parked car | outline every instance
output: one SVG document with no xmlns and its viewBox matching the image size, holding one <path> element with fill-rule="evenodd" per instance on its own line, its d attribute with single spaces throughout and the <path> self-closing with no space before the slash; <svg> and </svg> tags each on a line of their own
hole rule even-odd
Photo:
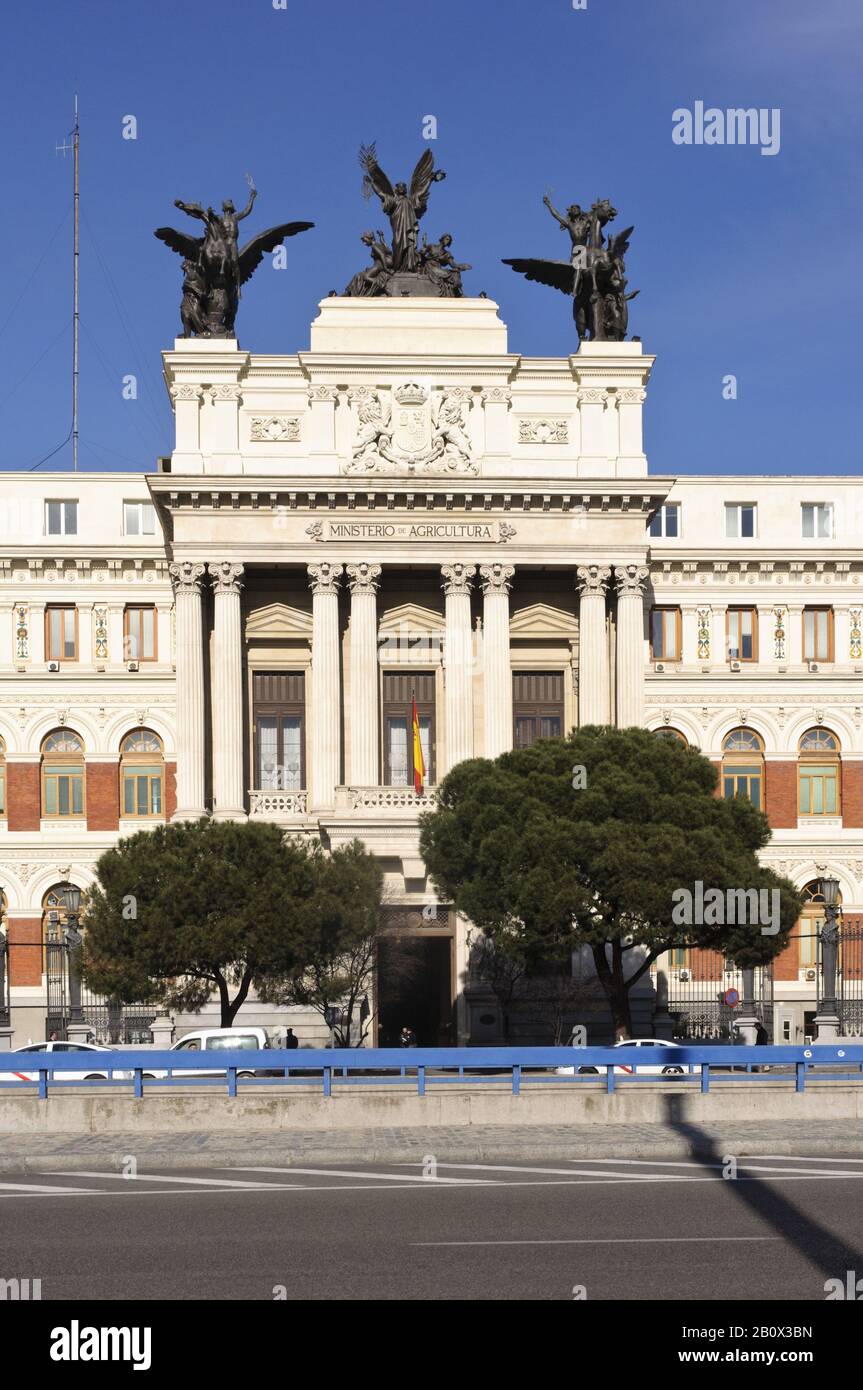
<svg viewBox="0 0 863 1390">
<path fill-rule="evenodd" d="M 615 1074 L 631 1075 L 636 1071 L 641 1074 L 674 1076 L 687 1074 L 692 1075 L 701 1074 L 701 1064 L 690 1064 L 675 1059 L 674 1052 L 681 1044 L 660 1039 L 635 1039 L 618 1041 L 613 1048 L 627 1052 L 627 1057 L 614 1067 Z M 565 1075 L 584 1074 L 597 1074 L 601 1069 L 593 1064 L 556 1068 L 557 1074 Z"/>
<path fill-rule="evenodd" d="M 273 1049 L 268 1034 L 264 1027 L 248 1026 L 244 1027 L 210 1028 L 200 1029 L 185 1035 L 172 1045 L 171 1051 L 180 1053 L 199 1052 L 217 1053 L 229 1051 L 239 1051 L 257 1053 Z M 174 1077 L 226 1076 L 226 1068 L 217 1066 L 198 1069 L 183 1068 L 181 1064 L 171 1070 Z M 259 1059 L 250 1057 L 250 1066 L 237 1070 L 238 1079 L 281 1074 L 272 1068 L 268 1070 L 253 1063 Z M 144 1071 L 144 1079 L 164 1079 L 167 1075 L 165 1069 Z M 218 1062 L 218 1056 L 213 1057 L 214 1062 Z"/>
<path fill-rule="evenodd" d="M 14 1049 L 15 1054 L 95 1053 L 103 1055 L 116 1049 L 87 1043 L 50 1040 Z M 59 1071 L 55 1073 L 55 1080 L 75 1081 L 104 1080 L 108 1078 L 108 1071 L 98 1069 L 97 1061 L 94 1057 L 92 1067 L 79 1071 Z M 0 1080 L 17 1078 L 23 1081 L 38 1081 L 38 1072 L 22 1071 L 12 1073 L 0 1073 Z M 114 1071 L 114 1079 L 131 1079 L 133 1075 L 131 1070 Z"/>
</svg>

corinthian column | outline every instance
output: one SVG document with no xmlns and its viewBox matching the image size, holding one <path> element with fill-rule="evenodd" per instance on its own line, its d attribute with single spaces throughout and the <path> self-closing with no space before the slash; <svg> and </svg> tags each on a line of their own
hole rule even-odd
<svg viewBox="0 0 863 1390">
<path fill-rule="evenodd" d="M 311 737 L 311 764 L 309 780 L 309 809 L 319 809 L 333 807 L 336 789 L 340 779 L 341 753 L 341 729 L 338 595 L 343 566 L 325 561 L 307 566 L 313 598 Z"/>
<path fill-rule="evenodd" d="M 606 724 L 610 722 L 608 649 L 606 626 L 606 594 L 611 571 L 609 566 L 593 564 L 577 568 L 577 583 L 581 597 L 579 620 L 579 723 L 583 726 L 589 724 Z"/>
<path fill-rule="evenodd" d="M 615 581 L 617 592 L 616 675 L 616 711 L 618 727 L 643 726 L 644 642 L 644 613 L 643 602 L 644 588 L 649 572 L 647 568 L 635 564 L 615 565 Z"/>
<path fill-rule="evenodd" d="M 242 565 L 225 561 L 207 566 L 214 593 L 214 665 L 213 696 L 213 811 L 215 819 L 238 819 L 244 817 L 242 647 L 240 595 L 244 569 Z"/>
<path fill-rule="evenodd" d="M 176 622 L 176 663 L 177 807 L 172 820 L 194 819 L 205 815 L 204 786 L 205 730 L 203 635 L 202 622 L 201 583 L 205 568 L 202 563 L 186 561 L 169 565 L 169 570 L 175 596 Z"/>
<path fill-rule="evenodd" d="M 445 597 L 446 637 L 444 678 L 445 683 L 446 771 L 473 755 L 473 714 L 472 691 L 473 658 L 471 620 L 471 587 L 477 566 L 456 562 L 441 567 Z"/>
<path fill-rule="evenodd" d="M 513 747 L 513 721 L 512 678 L 510 664 L 509 613 L 509 595 L 515 567 L 499 563 L 480 565 L 483 600 L 483 650 L 484 672 L 485 757 L 492 759 Z"/>
<path fill-rule="evenodd" d="M 346 567 L 351 597 L 350 636 L 350 784 L 358 786 L 377 786 L 379 781 L 378 762 L 378 674 L 377 651 L 377 593 L 381 570 L 381 565 L 363 563 Z"/>
</svg>

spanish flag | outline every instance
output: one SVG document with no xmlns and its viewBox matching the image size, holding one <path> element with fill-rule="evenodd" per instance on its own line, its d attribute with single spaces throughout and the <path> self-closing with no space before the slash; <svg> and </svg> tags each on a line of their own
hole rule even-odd
<svg viewBox="0 0 863 1390">
<path fill-rule="evenodd" d="M 424 778 L 426 770 L 423 757 L 421 737 L 415 697 L 412 692 L 412 735 L 414 782 L 415 790 L 418 795 L 423 794 Z"/>
</svg>

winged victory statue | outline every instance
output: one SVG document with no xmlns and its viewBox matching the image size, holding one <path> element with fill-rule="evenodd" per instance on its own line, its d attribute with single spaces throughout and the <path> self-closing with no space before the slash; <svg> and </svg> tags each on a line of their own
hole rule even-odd
<svg viewBox="0 0 863 1390">
<path fill-rule="evenodd" d="M 296 221 L 278 225 L 258 234 L 240 248 L 238 223 L 251 213 L 258 192 L 249 178 L 250 191 L 247 206 L 238 212 L 230 200 L 224 201 L 220 215 L 211 207 L 175 200 L 175 206 L 188 215 L 204 223 L 204 234 L 199 238 L 166 226 L 156 229 L 155 236 L 183 258 L 183 296 L 180 310 L 184 337 L 196 336 L 234 339 L 236 317 L 242 285 L 248 281 L 266 254 L 282 244 L 285 239 L 312 228 L 314 222 Z"/>
<path fill-rule="evenodd" d="M 402 180 L 393 185 L 378 161 L 375 143 L 360 146 L 359 159 L 363 172 L 363 194 L 366 199 L 376 196 L 391 227 L 391 244 L 387 243 L 382 232 L 365 232 L 361 239 L 370 252 L 372 263 L 355 275 L 344 292 L 346 296 L 391 296 L 460 297 L 463 293 L 460 275 L 471 266 L 457 263 L 451 249 L 452 238 L 447 232 L 431 245 L 426 239 L 419 245 L 419 222 L 427 211 L 431 186 L 447 177 L 444 170 L 435 168 L 432 150 L 426 149 L 416 164 L 409 185 Z"/>
<path fill-rule="evenodd" d="M 639 292 L 626 293 L 627 281 L 624 274 L 624 262 L 633 229 L 632 225 L 606 241 L 603 229 L 617 216 L 617 211 L 607 199 L 595 201 L 587 212 L 577 204 L 571 205 L 564 214 L 555 209 L 547 195 L 543 202 L 562 230 L 568 232 L 572 244 L 569 261 L 521 258 L 507 259 L 503 261 L 528 279 L 556 288 L 572 299 L 574 318 L 579 340 L 624 341 L 628 328 L 628 304 Z"/>
</svg>

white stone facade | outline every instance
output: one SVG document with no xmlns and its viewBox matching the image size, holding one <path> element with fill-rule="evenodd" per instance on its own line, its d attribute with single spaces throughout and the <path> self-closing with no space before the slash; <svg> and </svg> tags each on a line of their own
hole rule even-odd
<svg viewBox="0 0 863 1390">
<path fill-rule="evenodd" d="M 176 419 L 175 449 L 154 474 L 3 474 L 0 585 L 6 587 L 7 636 L 0 640 L 0 732 L 5 744 L 8 817 L 0 835 L 0 871 L 11 937 L 22 922 L 11 996 L 34 1037 L 46 981 L 20 965 L 49 888 L 67 878 L 86 886 L 99 853 L 129 827 L 90 815 L 91 763 L 115 769 L 91 780 L 109 802 L 124 734 L 141 727 L 159 736 L 166 773 L 159 814 L 265 817 L 334 846 L 359 836 L 384 862 L 389 904 L 412 910 L 408 932 L 442 941 L 435 988 L 452 996 L 452 1026 L 428 1042 L 476 1036 L 464 990 L 468 948 L 465 923 L 433 914 L 434 896 L 418 852 L 417 814 L 446 770 L 467 756 L 495 756 L 521 738 L 592 721 L 674 728 L 719 764 L 726 735 L 742 727 L 758 734 L 774 836 L 765 857 L 802 887 L 827 867 L 839 876 L 845 908 L 863 910 L 863 658 L 861 654 L 863 482 L 840 477 L 668 477 L 647 472 L 641 413 L 653 361 L 637 343 L 586 343 L 570 358 L 526 359 L 511 351 L 495 304 L 488 300 L 347 300 L 323 300 L 307 352 L 262 357 L 226 341 L 179 340 L 163 359 Z M 32 774 L 47 734 L 61 727 L 79 734 L 87 770 L 86 815 L 49 818 L 13 801 L 45 780 Z M 838 740 L 842 791 L 835 815 L 798 814 L 788 801 L 802 735 L 828 729 Z M 405 693 L 415 686 L 426 730 L 430 789 L 416 797 L 401 744 Z M 45 606 L 76 609 L 76 657 L 48 671 Z M 153 607 L 155 657 L 129 665 L 127 608 Z M 77 501 L 76 534 L 47 535 L 47 503 Z M 155 534 L 126 534 L 127 501 L 154 504 Z M 775 993 L 802 1005 L 811 992 L 802 969 Z M 649 525 L 661 507 L 678 509 L 666 535 L 650 535 Z M 654 650 L 654 609 L 666 610 L 663 650 Z"/>
</svg>

